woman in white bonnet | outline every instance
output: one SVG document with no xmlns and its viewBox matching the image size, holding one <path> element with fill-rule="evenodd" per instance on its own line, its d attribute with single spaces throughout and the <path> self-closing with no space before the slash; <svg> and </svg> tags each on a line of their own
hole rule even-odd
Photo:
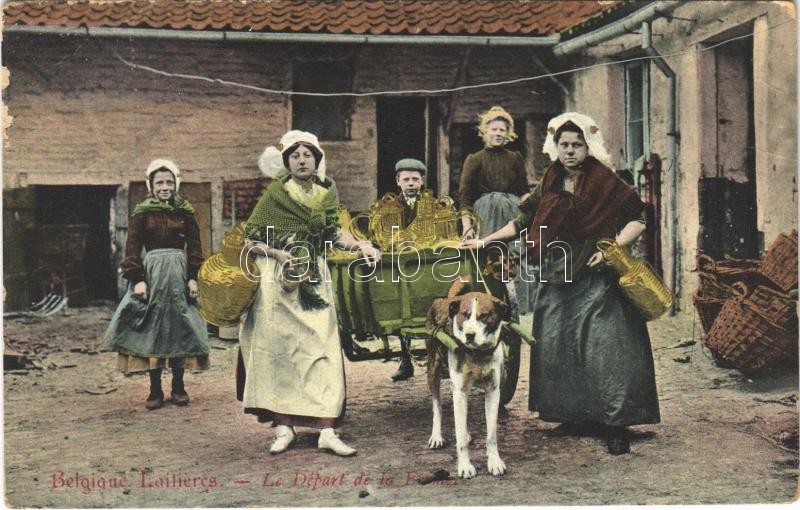
<svg viewBox="0 0 800 510">
<path fill-rule="evenodd" d="M 374 265 L 382 255 L 370 243 L 358 241 L 338 225 L 338 195 L 335 184 L 326 174 L 325 156 L 315 134 L 294 130 L 286 133 L 276 147 L 268 148 L 260 158 L 259 167 L 275 181 L 263 193 L 245 226 L 245 234 L 250 243 L 248 248 L 260 270 L 262 284 L 240 330 L 241 366 L 245 375 L 238 390 L 246 413 L 257 415 L 260 422 L 270 422 L 278 429 L 269 450 L 273 455 L 285 451 L 296 439 L 295 426 L 320 429 L 318 447 L 342 456 L 354 455 L 356 450 L 343 442 L 333 431 L 343 422 L 346 396 L 344 367 L 334 304 L 334 292 L 322 254 L 327 242 L 346 249 L 359 250 L 369 264 Z"/>
<path fill-rule="evenodd" d="M 529 410 L 538 411 L 541 420 L 561 423 L 561 429 L 568 433 L 603 432 L 609 453 L 617 455 L 630 452 L 629 425 L 659 423 L 660 417 L 651 347 L 645 320 L 619 289 L 617 273 L 604 263 L 595 243 L 602 238 L 613 238 L 620 247 L 632 244 L 644 231 L 643 204 L 634 190 L 620 179 L 608 166 L 608 157 L 599 128 L 592 118 L 571 111 L 550 120 L 544 151 L 554 161 L 543 176 L 540 186 L 520 206 L 521 214 L 501 229 L 485 237 L 484 242 L 512 237 L 527 227 L 529 256 L 537 257 L 542 249 L 540 281 L 535 295 L 533 330 L 536 343 L 533 348 L 530 379 Z M 566 244 L 571 250 L 569 256 L 563 248 Z"/>
</svg>

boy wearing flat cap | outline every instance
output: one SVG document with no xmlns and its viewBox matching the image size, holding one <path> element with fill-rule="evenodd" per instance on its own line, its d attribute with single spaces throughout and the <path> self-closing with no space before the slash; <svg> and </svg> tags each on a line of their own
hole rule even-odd
<svg viewBox="0 0 800 510">
<path fill-rule="evenodd" d="M 398 199 L 403 211 L 401 228 L 406 228 L 416 218 L 417 208 L 417 199 L 424 187 L 425 165 L 420 161 L 409 157 L 398 161 L 395 166 L 395 178 L 400 191 Z M 401 355 L 400 364 L 397 370 L 392 376 L 392 381 L 400 381 L 408 379 L 414 375 L 414 369 L 409 350 L 409 340 L 401 335 Z"/>
<path fill-rule="evenodd" d="M 426 170 L 425 166 L 421 161 L 410 158 L 406 158 L 398 161 L 395 166 L 395 178 L 400 191 L 399 199 L 403 208 L 403 224 L 399 227 L 406 228 L 416 216 L 417 204 L 417 198 L 421 192 L 424 185 L 424 178 Z"/>
</svg>

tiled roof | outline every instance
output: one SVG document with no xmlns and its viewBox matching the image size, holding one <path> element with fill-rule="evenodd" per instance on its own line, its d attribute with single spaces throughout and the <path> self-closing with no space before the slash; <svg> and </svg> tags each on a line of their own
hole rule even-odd
<svg viewBox="0 0 800 510">
<path fill-rule="evenodd" d="M 569 29 L 598 15 L 615 9 L 624 2 L 620 0 L 551 1 L 547 0 L 331 0 L 274 0 L 248 1 L 194 0 L 54 1 L 29 1 L 11 1 L 4 6 L 5 25 L 15 24 L 72 27 L 128 27 L 209 30 L 239 30 L 346 34 L 507 35 L 552 35 Z"/>
</svg>

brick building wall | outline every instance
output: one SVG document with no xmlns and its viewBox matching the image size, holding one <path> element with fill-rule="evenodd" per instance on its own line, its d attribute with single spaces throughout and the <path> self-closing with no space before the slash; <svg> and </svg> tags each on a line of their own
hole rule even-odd
<svg viewBox="0 0 800 510">
<path fill-rule="evenodd" d="M 238 223 L 247 219 L 255 206 L 262 193 L 273 180 L 266 178 L 260 178 L 258 179 L 250 179 L 226 181 L 223 185 L 223 218 Z"/>
<path fill-rule="evenodd" d="M 5 187 L 41 184 L 121 184 L 140 179 L 146 165 L 154 156 L 170 155 L 182 166 L 185 182 L 210 182 L 220 195 L 222 181 L 259 177 L 256 160 L 266 144 L 275 143 L 291 125 L 291 101 L 282 96 L 204 82 L 162 76 L 129 68 L 114 57 L 112 51 L 136 63 L 178 73 L 195 74 L 283 90 L 291 88 L 292 62 L 343 60 L 353 62 L 355 90 L 437 89 L 454 85 L 464 49 L 441 46 L 351 46 L 191 42 L 20 35 L 8 35 L 3 46 L 3 58 L 12 75 L 6 97 L 13 120 L 5 146 Z M 364 210 L 375 197 L 377 136 L 375 128 L 375 98 L 356 98 L 350 121 L 350 140 L 324 142 L 330 175 L 337 180 L 343 201 L 351 209 Z M 478 112 L 495 104 L 503 104 L 516 118 L 557 113 L 562 99 L 549 82 L 542 80 L 521 85 L 482 89 L 459 93 L 452 121 L 474 123 Z M 472 49 L 464 83 L 495 81 L 540 73 L 527 49 Z M 222 213 L 215 210 L 213 230 L 221 229 Z M 221 207 L 222 197 L 214 195 L 214 209 Z M 220 236 L 214 231 L 215 246 Z"/>
<path fill-rule="evenodd" d="M 131 68 L 114 56 L 115 51 L 126 60 L 170 72 L 204 76 L 279 90 L 291 90 L 294 63 L 347 61 L 353 70 L 353 91 L 437 89 L 530 76 L 543 72 L 532 62 L 532 48 L 472 48 L 466 67 L 457 80 L 464 57 L 464 47 L 379 45 L 330 45 L 188 41 L 21 34 L 6 34 L 2 47 L 4 65 L 10 70 L 10 82 L 3 95 L 12 119 L 4 143 L 4 190 L 40 185 L 119 186 L 110 216 L 116 266 L 122 253 L 127 225 L 129 184 L 141 180 L 149 160 L 161 156 L 172 157 L 182 169 L 184 182 L 209 184 L 210 193 L 208 234 L 212 250 L 217 250 L 231 219 L 224 214 L 226 182 L 261 178 L 256 161 L 266 145 L 277 143 L 281 135 L 292 126 L 292 101 L 285 96 L 202 81 L 160 75 Z M 377 195 L 377 99 L 373 97 L 354 98 L 348 121 L 349 139 L 338 141 L 322 140 L 329 175 L 337 181 L 342 203 L 352 211 L 366 210 Z M 547 79 L 522 84 L 459 92 L 451 102 L 449 94 L 429 95 L 434 122 L 444 122 L 441 112 L 449 113 L 451 125 L 461 123 L 475 124 L 478 112 L 498 103 L 506 107 L 518 120 L 543 119 L 561 110 L 561 92 Z M 440 183 L 451 173 L 457 175 L 462 162 L 449 159 L 449 140 L 445 134 L 438 147 Z M 523 123 L 517 130 L 534 131 Z M 540 148 L 529 147 L 529 155 Z"/>
</svg>

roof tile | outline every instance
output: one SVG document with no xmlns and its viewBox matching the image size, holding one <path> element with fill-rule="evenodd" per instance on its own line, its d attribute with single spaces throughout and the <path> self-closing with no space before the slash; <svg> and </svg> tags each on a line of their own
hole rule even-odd
<svg viewBox="0 0 800 510">
<path fill-rule="evenodd" d="M 240 1 L 218 0 L 121 0 L 117 1 L 77 0 L 68 2 L 12 0 L 3 7 L 6 24 L 109 27 L 130 26 L 179 29 L 189 27 L 198 30 L 212 29 L 278 31 L 324 33 L 414 34 L 549 35 L 565 31 L 601 13 L 616 9 L 624 1 L 553 0 L 346 0 L 335 2 L 324 0 L 260 0 Z"/>
</svg>

